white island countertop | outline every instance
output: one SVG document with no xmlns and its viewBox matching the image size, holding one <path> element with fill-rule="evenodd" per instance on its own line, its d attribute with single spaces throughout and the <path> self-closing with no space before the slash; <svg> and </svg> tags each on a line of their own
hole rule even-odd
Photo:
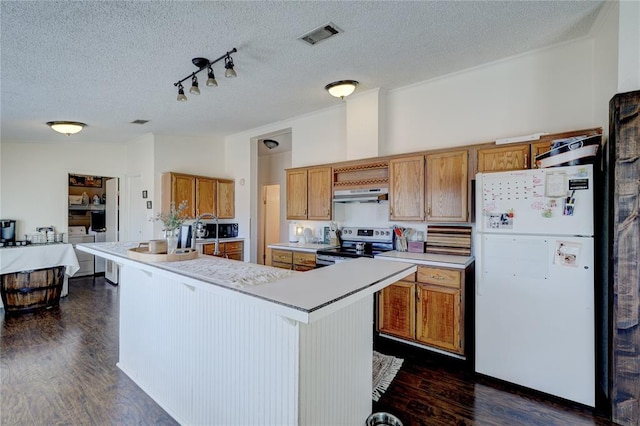
<svg viewBox="0 0 640 426">
<path fill-rule="evenodd" d="M 420 253 L 397 251 L 388 251 L 375 256 L 376 259 L 400 261 L 403 262 L 412 262 L 418 264 L 433 266 L 447 267 L 459 269 L 464 269 L 475 261 L 473 256 L 448 255 L 428 253 Z"/>
<path fill-rule="evenodd" d="M 94 243 L 78 244 L 77 249 L 126 265 L 130 265 L 149 272 L 161 272 L 176 275 L 186 284 L 200 287 L 213 285 L 217 290 L 233 291 L 247 303 L 252 303 L 276 312 L 285 317 L 304 323 L 309 323 L 332 313 L 360 299 L 370 295 L 416 270 L 414 265 L 398 262 L 383 262 L 373 259 L 363 258 L 305 272 L 298 272 L 211 256 L 200 256 L 196 259 L 172 262 L 144 262 L 128 258 L 127 252 L 129 248 L 138 247 L 138 242 L 132 243 Z"/>
<path fill-rule="evenodd" d="M 278 243 L 269 244 L 267 248 L 275 249 L 279 249 L 314 253 L 320 250 L 329 249 L 334 248 L 339 246 L 335 245 L 320 243 L 309 243 L 303 244 L 291 242 L 280 242 Z"/>
</svg>

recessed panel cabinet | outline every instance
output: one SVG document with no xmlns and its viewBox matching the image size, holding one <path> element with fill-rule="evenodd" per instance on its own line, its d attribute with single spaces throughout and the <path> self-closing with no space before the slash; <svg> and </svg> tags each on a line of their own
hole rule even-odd
<svg viewBox="0 0 640 426">
<path fill-rule="evenodd" d="M 235 217 L 235 182 L 232 180 L 217 179 L 217 210 L 217 216 L 222 219 L 229 219 Z"/>
<path fill-rule="evenodd" d="M 162 199 L 161 208 L 163 212 L 168 212 L 172 202 L 177 207 L 183 201 L 187 201 L 187 208 L 182 212 L 182 217 L 196 217 L 205 213 L 213 213 L 222 219 L 233 218 L 235 214 L 234 180 L 231 180 L 169 172 L 162 175 Z"/>
<path fill-rule="evenodd" d="M 413 343 L 465 356 L 465 288 L 471 285 L 473 278 L 473 264 L 464 269 L 458 269 L 419 265 L 417 273 L 387 287 L 378 293 L 377 329 L 379 333 L 403 339 Z"/>
<path fill-rule="evenodd" d="M 418 221 L 424 221 L 425 217 L 425 159 L 424 155 L 408 156 L 389 160 L 389 220 Z"/>
<path fill-rule="evenodd" d="M 289 250 L 276 249 L 272 249 L 272 266 L 284 269 L 300 271 L 307 271 L 315 268 L 317 264 L 315 260 L 316 256 L 315 252 L 305 252 Z"/>
<path fill-rule="evenodd" d="M 332 171 L 331 167 L 318 167 L 316 168 L 295 169 L 287 170 L 287 219 L 292 220 L 331 220 L 332 194 Z"/>
<path fill-rule="evenodd" d="M 176 208 L 184 201 L 186 201 L 186 207 L 182 213 L 182 217 L 194 217 L 196 205 L 195 194 L 196 182 L 194 176 L 184 174 L 172 173 L 167 173 L 162 175 L 162 211 L 167 213 L 170 209 L 173 202 Z"/>
<path fill-rule="evenodd" d="M 222 257 L 234 260 L 242 261 L 243 259 L 244 243 L 241 241 L 233 241 L 229 242 L 219 242 L 218 257 Z M 208 244 L 204 244 L 202 253 L 206 255 L 210 255 L 215 256 L 215 243 L 210 243 Z"/>
<path fill-rule="evenodd" d="M 511 145 L 478 149 L 477 154 L 477 166 L 478 172 L 489 172 L 506 171 L 528 169 L 530 162 L 530 144 L 524 145 Z"/>
<path fill-rule="evenodd" d="M 378 327 L 379 331 L 385 333 L 405 339 L 413 339 L 415 335 L 415 284 L 410 281 L 399 281 L 390 285 L 379 292 L 379 304 L 380 306 Z"/>
<path fill-rule="evenodd" d="M 466 222 L 468 218 L 468 150 L 426 154 L 427 212 L 427 222 Z"/>
</svg>

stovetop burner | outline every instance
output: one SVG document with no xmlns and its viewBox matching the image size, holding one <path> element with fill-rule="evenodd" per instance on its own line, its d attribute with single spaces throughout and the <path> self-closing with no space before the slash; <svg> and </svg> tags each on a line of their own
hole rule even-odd
<svg viewBox="0 0 640 426">
<path fill-rule="evenodd" d="M 331 256 L 347 257 L 351 258 L 366 257 L 372 258 L 376 255 L 384 252 L 389 250 L 380 250 L 364 251 L 360 251 L 355 249 L 343 248 L 335 248 L 333 249 L 328 249 L 318 250 L 316 254 Z"/>
<path fill-rule="evenodd" d="M 380 253 L 393 250 L 394 244 L 393 231 L 389 228 L 371 228 L 349 227 L 344 227 L 341 231 L 341 247 L 332 249 L 317 250 L 319 255 L 344 257 L 349 258 L 367 257 L 371 258 Z M 363 244 L 364 249 L 356 249 Z"/>
</svg>

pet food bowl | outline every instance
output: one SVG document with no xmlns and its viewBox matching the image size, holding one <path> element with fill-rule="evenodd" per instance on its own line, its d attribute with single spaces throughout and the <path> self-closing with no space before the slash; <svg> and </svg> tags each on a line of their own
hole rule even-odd
<svg viewBox="0 0 640 426">
<path fill-rule="evenodd" d="M 370 415 L 367 419 L 365 425 L 368 426 L 403 426 L 403 424 L 398 418 L 393 415 L 389 413 L 383 412 L 378 412 Z"/>
</svg>

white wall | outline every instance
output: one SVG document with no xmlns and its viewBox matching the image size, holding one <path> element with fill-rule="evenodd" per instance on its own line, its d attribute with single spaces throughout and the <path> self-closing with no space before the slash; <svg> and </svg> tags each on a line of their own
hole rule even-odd
<svg viewBox="0 0 640 426">
<path fill-rule="evenodd" d="M 387 96 L 388 120 L 388 131 L 385 155 L 493 141 L 498 138 L 543 132 L 551 133 L 603 125 L 593 120 L 591 108 L 593 101 L 593 42 L 587 38 L 571 43 L 563 44 L 552 48 L 533 52 L 389 92 Z"/>
<path fill-rule="evenodd" d="M 105 144 L 61 142 L 52 137 L 51 143 L 37 143 L 6 141 L 0 141 L 1 159 L 1 188 L 0 215 L 2 219 L 17 219 L 17 238 L 24 238 L 24 234 L 35 232 L 36 227 L 53 225 L 57 231 L 65 233 L 65 241 L 67 236 L 68 216 L 68 173 L 77 174 L 116 177 L 122 178 L 126 172 L 126 149 L 124 144 L 116 143 Z"/>
<path fill-rule="evenodd" d="M 618 77 L 618 49 L 614 48 L 618 45 L 618 35 L 619 29 L 618 24 L 619 2 L 607 2 L 598 17 L 592 29 L 591 34 L 594 40 L 594 56 L 592 66 L 594 70 L 594 92 L 593 113 L 595 122 L 602 122 L 603 131 L 604 135 L 608 135 L 609 121 L 609 100 L 617 93 Z"/>
<path fill-rule="evenodd" d="M 352 95 L 346 99 L 346 160 L 355 160 L 380 156 L 379 149 L 380 143 L 385 138 L 382 132 L 385 127 L 383 122 L 386 117 L 381 115 L 381 106 L 385 101 L 383 95 L 384 91 L 378 88 L 363 93 Z"/>
<path fill-rule="evenodd" d="M 301 167 L 338 161 L 345 161 L 347 157 L 346 132 L 346 104 L 342 103 L 337 106 L 319 111 L 315 113 L 291 119 L 292 137 L 292 167 Z"/>
<path fill-rule="evenodd" d="M 622 93 L 636 90 L 640 90 L 640 1 L 621 1 L 619 4 L 620 11 L 619 16 L 619 24 L 618 53 L 619 57 L 618 78 L 618 92 Z"/>
<path fill-rule="evenodd" d="M 139 212 L 147 218 L 142 229 L 141 241 L 155 238 L 154 231 L 154 225 L 152 221 L 153 215 L 153 209 L 146 209 L 146 202 L 151 201 L 153 205 L 160 205 L 160 198 L 154 198 L 156 186 L 154 170 L 154 142 L 155 138 L 153 134 L 149 133 L 128 144 L 127 147 L 127 168 L 125 182 L 121 182 L 121 199 L 130 199 L 122 195 L 128 194 L 129 189 L 127 183 L 128 179 L 133 178 L 140 178 L 142 189 L 148 191 L 148 199 L 143 199 L 141 194 L 132 194 L 131 199 L 136 201 L 129 203 L 129 210 L 121 212 L 120 219 L 122 231 L 130 229 L 129 224 L 129 217 Z M 126 240 L 127 233 L 121 232 L 121 239 Z"/>
</svg>

